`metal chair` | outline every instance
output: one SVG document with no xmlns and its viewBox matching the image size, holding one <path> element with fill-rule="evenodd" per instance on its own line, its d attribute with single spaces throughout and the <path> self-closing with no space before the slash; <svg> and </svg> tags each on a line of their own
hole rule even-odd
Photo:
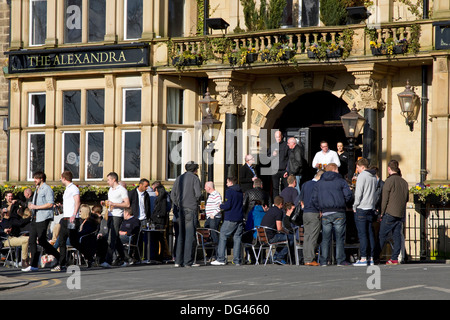
<svg viewBox="0 0 450 320">
<path fill-rule="evenodd" d="M 202 249 L 203 255 L 204 264 L 206 265 L 207 264 L 206 253 L 206 249 L 213 249 L 213 254 L 217 252 L 218 240 L 220 237 L 220 232 L 214 229 L 206 228 L 197 228 L 196 235 L 197 245 L 195 253 L 195 257 L 194 261 L 197 261 L 197 253 L 200 248 Z M 212 234 L 216 234 L 217 243 L 215 240 L 214 242 L 214 236 L 213 238 Z"/>
<path fill-rule="evenodd" d="M 294 229 L 294 243 L 295 255 L 295 259 L 296 265 L 300 265 L 299 255 L 298 250 L 303 250 L 304 234 L 304 228 L 299 226 L 295 226 Z"/>
<path fill-rule="evenodd" d="M 139 263 L 141 260 L 141 256 L 140 252 L 139 243 L 141 234 L 140 230 L 137 234 L 133 234 L 129 239 L 128 243 L 124 243 L 123 245 L 127 250 L 129 256 L 132 249 L 137 250 L 138 258 Z"/>
<path fill-rule="evenodd" d="M 2 242 L 7 241 L 8 245 L 1 248 L 2 252 L 4 249 L 8 251 L 6 255 L 5 259 L 3 262 L 3 266 L 9 265 L 10 264 L 14 266 L 14 267 L 18 267 L 19 263 L 18 258 L 19 260 L 19 255 L 20 256 L 18 251 L 19 247 L 15 247 L 11 246 L 10 240 L 9 237 L 0 237 L 0 241 Z"/>
<path fill-rule="evenodd" d="M 256 252 L 256 248 L 259 247 L 259 243 L 257 237 L 253 236 L 257 229 L 255 228 L 254 228 L 253 229 L 245 231 L 241 236 L 242 252 L 246 252 L 245 248 L 246 249 L 247 249 L 251 248 L 253 253 L 253 258 L 255 258 L 255 260 L 257 256 Z M 254 263 L 257 264 L 257 261 Z"/>
<path fill-rule="evenodd" d="M 289 243 L 287 235 L 286 236 L 286 240 L 284 241 L 274 242 L 270 242 L 267 236 L 266 230 L 271 230 L 275 232 L 279 232 L 278 231 L 269 227 L 263 226 L 259 226 L 261 227 L 257 227 L 257 234 L 259 245 L 260 245 L 257 257 L 256 259 L 258 265 L 259 258 L 261 251 L 264 247 L 269 249 L 269 253 L 266 257 L 264 266 L 265 265 L 266 265 L 269 258 L 273 261 L 273 254 L 272 249 L 275 249 L 280 246 L 287 246 L 288 250 L 288 252 L 289 262 L 292 263 L 292 260 L 290 252 Z"/>
</svg>

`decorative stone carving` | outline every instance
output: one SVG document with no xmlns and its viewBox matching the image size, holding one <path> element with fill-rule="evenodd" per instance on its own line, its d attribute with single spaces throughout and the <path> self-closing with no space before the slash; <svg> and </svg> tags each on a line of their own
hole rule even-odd
<svg viewBox="0 0 450 320">
<path fill-rule="evenodd" d="M 216 91 L 218 92 L 218 96 L 216 97 L 219 102 L 219 111 L 221 114 L 226 113 L 231 113 L 241 115 L 245 115 L 245 110 L 242 104 L 242 95 L 243 87 L 241 83 L 233 83 L 232 79 L 228 78 L 221 78 L 217 79 L 213 79 L 216 85 Z"/>
</svg>

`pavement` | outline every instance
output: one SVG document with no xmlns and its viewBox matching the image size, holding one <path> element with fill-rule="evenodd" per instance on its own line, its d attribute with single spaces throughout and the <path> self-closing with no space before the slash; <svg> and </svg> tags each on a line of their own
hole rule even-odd
<svg viewBox="0 0 450 320">
<path fill-rule="evenodd" d="M 2 276 L 0 276 L 0 291 L 10 289 L 27 285 L 29 282 L 29 281 L 13 278 Z"/>
</svg>

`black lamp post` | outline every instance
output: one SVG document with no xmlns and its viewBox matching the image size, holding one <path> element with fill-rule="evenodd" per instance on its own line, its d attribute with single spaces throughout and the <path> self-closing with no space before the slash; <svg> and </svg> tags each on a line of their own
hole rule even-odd
<svg viewBox="0 0 450 320">
<path fill-rule="evenodd" d="M 211 97 L 208 88 L 203 99 L 198 102 L 201 108 L 203 117 L 202 120 L 202 124 L 206 129 L 203 136 L 202 142 L 206 142 L 206 146 L 203 153 L 204 155 L 206 151 L 207 177 L 208 181 L 213 181 L 214 177 L 214 161 L 213 157 L 215 152 L 214 145 L 215 138 L 213 134 L 219 132 L 222 122 L 214 118 L 214 115 L 219 105 L 219 102 Z"/>
<path fill-rule="evenodd" d="M 341 121 L 347 138 L 349 143 L 348 150 L 349 153 L 348 170 L 349 175 L 354 173 L 355 169 L 355 142 L 359 135 L 366 121 L 366 119 L 359 114 L 356 108 L 356 104 L 354 104 L 350 112 L 342 116 L 341 117 Z M 350 179 L 353 177 L 349 176 L 348 178 Z"/>
<path fill-rule="evenodd" d="M 418 115 L 419 103 L 418 105 L 419 98 L 411 88 L 410 84 L 408 79 L 404 91 L 398 94 L 398 96 L 401 108 L 401 112 L 403 116 L 404 116 L 406 120 L 406 124 L 410 127 L 410 131 L 413 131 L 414 127 L 414 123 L 417 119 Z"/>
</svg>

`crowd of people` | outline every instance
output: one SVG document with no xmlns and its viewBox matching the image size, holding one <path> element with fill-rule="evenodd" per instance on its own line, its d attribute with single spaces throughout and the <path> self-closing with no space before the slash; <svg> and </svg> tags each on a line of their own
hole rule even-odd
<svg viewBox="0 0 450 320">
<path fill-rule="evenodd" d="M 149 179 L 141 179 L 136 187 L 129 191 L 120 183 L 118 175 L 113 171 L 107 175 L 108 199 L 92 206 L 82 204 L 78 187 L 72 182 L 73 176 L 69 170 L 61 173 L 61 182 L 65 187 L 62 204 L 55 204 L 53 190 L 46 183 L 45 172 L 34 173 L 35 192 L 30 187 L 24 190 L 25 200 L 14 199 L 12 192 L 7 192 L 2 204 L 1 237 L 0 245 L 7 247 L 20 247 L 22 272 L 38 271 L 42 251 L 54 257 L 55 264 L 51 270 L 56 272 L 65 270 L 68 263 L 67 249 L 69 245 L 80 252 L 90 268 L 96 264 L 106 269 L 116 264 L 123 267 L 143 261 L 172 261 L 175 267 L 196 267 L 195 255 L 197 243 L 196 231 L 199 226 L 199 206 L 205 190 L 207 195 L 204 210 L 206 217 L 203 227 L 216 230 L 210 234 L 217 247 L 208 256 L 213 267 L 228 264 L 227 250 L 228 240 L 232 237 L 233 247 L 232 263 L 237 266 L 243 263 L 256 263 L 254 254 L 243 249 L 243 242 L 252 242 L 256 234 L 253 229 L 258 226 L 264 226 L 270 243 L 287 241 L 288 246 L 277 248 L 273 258 L 273 263 L 286 264 L 289 257 L 293 256 L 296 225 L 303 228 L 303 264 L 307 266 L 330 265 L 330 247 L 332 236 L 336 244 L 336 265 L 348 265 L 344 247 L 345 242 L 347 211 L 353 211 L 359 242 L 359 259 L 352 265 L 367 266 L 378 262 L 381 250 L 391 234 L 394 242 L 392 255 L 386 264 L 398 264 L 402 240 L 402 225 L 408 199 L 408 184 L 402 177 L 398 162 L 392 159 L 388 164 L 388 178 L 383 182 L 378 175 L 377 168 L 371 167 L 364 157 L 356 161 L 357 181 L 352 187 L 346 167 L 347 155 L 339 142 L 337 152 L 329 149 L 327 142 L 323 141 L 312 162 L 314 178 L 304 181 L 308 165 L 301 146 L 294 137 L 285 141 L 280 131 L 275 134 L 276 142 L 269 151 L 270 158 L 278 164 L 278 170 L 272 175 L 272 193 L 266 191 L 256 169 L 253 156 L 247 155 L 237 177 L 227 177 L 224 198 L 216 189 L 213 181 L 205 182 L 203 189 L 198 175 L 198 164 L 191 161 L 185 164 L 185 172 L 176 179 L 169 193 L 159 180 L 150 185 Z M 172 251 L 167 240 L 173 226 L 175 241 Z M 379 234 L 374 231 L 374 223 L 381 220 Z M 173 225 L 169 224 L 169 212 L 173 212 Z M 140 232 L 145 229 L 158 232 Z"/>
</svg>

